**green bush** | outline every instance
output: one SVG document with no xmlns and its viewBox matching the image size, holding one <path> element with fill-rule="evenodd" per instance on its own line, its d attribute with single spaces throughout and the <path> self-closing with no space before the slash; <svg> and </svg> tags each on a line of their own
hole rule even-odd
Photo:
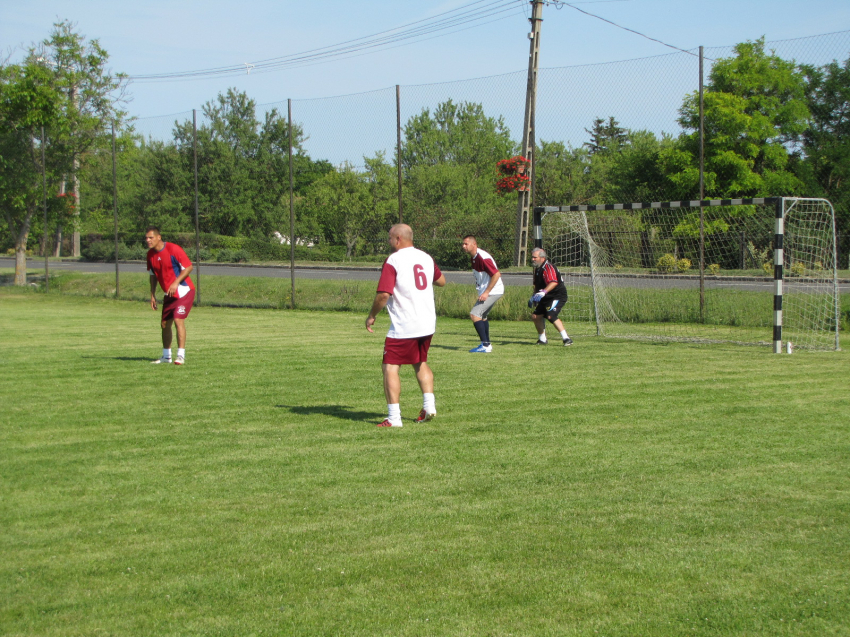
<svg viewBox="0 0 850 637">
<path fill-rule="evenodd" d="M 656 266 L 659 272 L 664 273 L 671 273 L 677 269 L 677 261 L 674 255 L 667 253 L 660 257 L 657 262 Z"/>
<path fill-rule="evenodd" d="M 679 272 L 682 273 L 686 272 L 692 268 L 692 262 L 686 258 L 682 258 L 676 262 L 676 266 Z"/>
<path fill-rule="evenodd" d="M 81 249 L 81 255 L 84 260 L 89 261 L 115 262 L 115 243 L 107 241 L 94 241 Z M 118 256 L 119 260 L 146 260 L 147 248 L 137 244 L 127 246 L 123 241 L 118 243 Z"/>
<path fill-rule="evenodd" d="M 708 265 L 709 274 L 716 276 L 718 275 L 721 269 L 720 265 L 715 263 Z"/>
<path fill-rule="evenodd" d="M 793 263 L 790 268 L 790 274 L 793 276 L 804 276 L 806 268 L 804 264 L 798 261 Z"/>
</svg>

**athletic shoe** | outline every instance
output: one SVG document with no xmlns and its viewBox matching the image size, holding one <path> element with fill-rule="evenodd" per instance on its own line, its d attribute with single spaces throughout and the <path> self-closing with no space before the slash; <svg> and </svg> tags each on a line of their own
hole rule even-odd
<svg viewBox="0 0 850 637">
<path fill-rule="evenodd" d="M 178 355 L 174 361 L 174 364 L 178 365 L 182 365 L 186 362 L 185 361 L 184 357 Z"/>
<path fill-rule="evenodd" d="M 547 345 L 548 343 L 548 341 L 542 341 L 538 339 L 535 344 L 538 345 Z"/>
<path fill-rule="evenodd" d="M 403 427 L 402 423 L 394 424 L 388 419 L 384 419 L 382 422 L 377 425 L 377 427 Z"/>
<path fill-rule="evenodd" d="M 571 338 L 567 337 L 568 338 L 563 339 L 563 345 L 565 346 L 569 346 L 573 344 L 573 342 Z"/>
<path fill-rule="evenodd" d="M 161 357 L 161 358 L 151 361 L 151 364 L 160 364 L 165 363 L 170 364 L 173 360 L 169 357 Z"/>
<path fill-rule="evenodd" d="M 486 345 L 480 344 L 480 345 L 468 351 L 471 353 L 488 353 L 492 352 L 492 345 Z"/>
<path fill-rule="evenodd" d="M 424 408 L 420 412 L 416 420 L 417 423 L 426 422 L 432 420 L 436 415 L 436 413 L 427 413 Z"/>
</svg>

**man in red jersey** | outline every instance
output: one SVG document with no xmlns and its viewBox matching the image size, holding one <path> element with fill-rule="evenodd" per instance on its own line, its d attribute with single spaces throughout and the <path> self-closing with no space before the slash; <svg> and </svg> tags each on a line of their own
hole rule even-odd
<svg viewBox="0 0 850 637">
<path fill-rule="evenodd" d="M 185 320 L 191 310 L 195 295 L 195 288 L 189 276 L 194 267 L 181 247 L 174 243 L 164 243 L 158 227 L 149 227 L 146 231 L 145 239 L 149 249 L 147 255 L 147 268 L 150 275 L 150 287 L 151 293 L 150 304 L 153 311 L 158 308 L 155 294 L 158 282 L 165 293 L 163 301 L 161 324 L 163 350 L 162 357 L 151 362 L 155 364 L 172 363 L 172 325 L 176 326 L 177 331 L 178 349 L 177 355 L 173 362 L 178 365 L 183 365 L 185 361 L 185 351 L 186 335 Z"/>
<path fill-rule="evenodd" d="M 447 281 L 430 255 L 413 247 L 413 230 L 405 224 L 396 224 L 389 230 L 389 243 L 393 252 L 384 263 L 372 308 L 365 322 L 366 328 L 371 333 L 378 313 L 386 306 L 391 320 L 391 325 L 385 341 L 382 369 L 388 416 L 378 427 L 402 427 L 399 402 L 401 389 L 399 370 L 401 365 L 412 364 L 423 395 L 423 406 L 416 422 L 430 421 L 436 414 L 433 373 L 426 362 L 431 340 L 436 328 L 436 315 L 433 290 L 433 285 L 443 287 Z"/>
</svg>

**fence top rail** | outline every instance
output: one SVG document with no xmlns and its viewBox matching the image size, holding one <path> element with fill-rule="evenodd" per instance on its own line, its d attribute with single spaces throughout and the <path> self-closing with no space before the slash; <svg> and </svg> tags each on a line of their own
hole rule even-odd
<svg viewBox="0 0 850 637">
<path fill-rule="evenodd" d="M 766 197 L 763 198 L 715 199 L 654 202 L 642 202 L 587 205 L 555 206 L 535 207 L 534 212 L 541 213 L 564 212 L 608 211 L 613 210 L 649 209 L 668 208 L 705 207 L 741 205 L 775 205 L 782 199 L 778 197 Z"/>
</svg>

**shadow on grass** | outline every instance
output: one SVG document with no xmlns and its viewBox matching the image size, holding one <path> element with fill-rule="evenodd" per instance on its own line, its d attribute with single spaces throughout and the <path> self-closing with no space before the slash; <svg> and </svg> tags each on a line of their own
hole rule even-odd
<svg viewBox="0 0 850 637">
<path fill-rule="evenodd" d="M 359 422 L 368 422 L 379 421 L 385 416 L 377 412 L 355 411 L 345 406 L 339 405 L 324 405 L 306 406 L 284 405 L 279 404 L 275 406 L 276 408 L 287 409 L 292 413 L 300 415 L 314 415 L 318 414 L 330 416 L 341 419 Z"/>
<path fill-rule="evenodd" d="M 134 362 L 141 361 L 150 361 L 154 359 L 147 357 L 140 357 L 118 356 L 97 356 L 85 355 L 80 358 L 89 359 L 103 359 Z"/>
</svg>

